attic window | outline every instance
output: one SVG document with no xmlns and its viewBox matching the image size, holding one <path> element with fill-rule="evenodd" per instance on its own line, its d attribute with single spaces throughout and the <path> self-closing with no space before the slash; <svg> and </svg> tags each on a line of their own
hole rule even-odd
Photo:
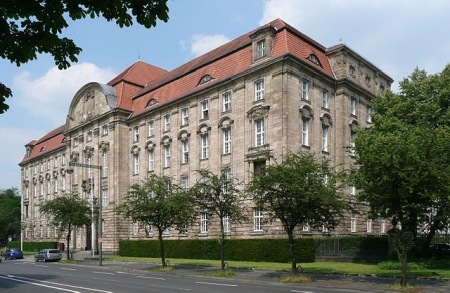
<svg viewBox="0 0 450 293">
<path fill-rule="evenodd" d="M 314 54 L 310 54 L 307 59 L 319 66 L 321 66 L 320 62 L 316 55 Z"/>
<path fill-rule="evenodd" d="M 200 85 L 208 82 L 212 80 L 214 78 L 212 77 L 208 74 L 207 74 L 203 76 L 200 81 L 198 85 Z"/>
<path fill-rule="evenodd" d="M 43 147 L 41 147 L 40 152 L 41 153 L 45 151 L 45 148 Z"/>
<path fill-rule="evenodd" d="M 150 107 L 156 104 L 157 102 L 157 100 L 153 98 L 148 102 L 147 107 Z"/>
</svg>

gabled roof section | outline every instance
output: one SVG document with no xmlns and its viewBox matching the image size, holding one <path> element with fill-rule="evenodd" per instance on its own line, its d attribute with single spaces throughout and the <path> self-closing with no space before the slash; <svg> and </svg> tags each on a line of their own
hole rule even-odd
<svg viewBox="0 0 450 293">
<path fill-rule="evenodd" d="M 159 107 L 170 102 L 220 82 L 235 75 L 239 74 L 253 67 L 252 60 L 252 36 L 260 31 L 271 28 L 275 34 L 271 56 L 259 62 L 259 64 L 287 55 L 291 56 L 329 77 L 334 78 L 330 65 L 325 52 L 326 48 L 322 45 L 300 32 L 280 19 L 277 19 L 227 43 L 207 53 L 192 60 L 155 80 L 151 81 L 133 97 L 133 118 L 150 110 L 147 107 L 149 100 L 157 97 Z M 214 78 L 206 83 L 199 84 L 203 77 L 208 75 Z M 317 57 L 318 64 L 307 60 L 311 54 Z"/>
<path fill-rule="evenodd" d="M 26 145 L 32 148 L 29 157 L 25 156 L 19 165 L 23 164 L 30 160 L 34 159 L 44 154 L 46 154 L 57 149 L 65 146 L 64 142 L 63 144 L 64 137 L 65 124 L 48 133 L 37 141 L 32 141 L 32 143 Z"/>
</svg>

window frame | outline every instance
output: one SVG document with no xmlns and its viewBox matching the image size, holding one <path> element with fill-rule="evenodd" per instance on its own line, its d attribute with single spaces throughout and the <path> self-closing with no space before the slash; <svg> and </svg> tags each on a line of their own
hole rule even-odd
<svg viewBox="0 0 450 293">
<path fill-rule="evenodd" d="M 229 154 L 231 154 L 232 148 L 232 137 L 231 128 L 227 128 L 223 130 L 223 153 L 224 155 Z"/>
<path fill-rule="evenodd" d="M 261 101 L 265 99 L 265 88 L 264 79 L 259 79 L 254 83 L 255 95 L 255 101 Z"/>
<path fill-rule="evenodd" d="M 305 79 L 302 79 L 301 90 L 302 91 L 301 98 L 305 100 L 309 100 L 309 81 Z"/>
<path fill-rule="evenodd" d="M 171 155 L 170 145 L 165 145 L 164 148 L 164 168 L 169 168 L 171 165 L 170 161 Z"/>
<path fill-rule="evenodd" d="M 187 107 L 185 107 L 181 109 L 181 126 L 184 126 L 189 125 L 189 108 Z"/>
<path fill-rule="evenodd" d="M 133 129 L 133 142 L 138 142 L 139 140 L 139 126 L 134 126 Z"/>
<path fill-rule="evenodd" d="M 254 207 L 253 210 L 253 231 L 256 232 L 262 232 L 263 230 L 263 218 L 262 209 L 258 207 Z"/>
<path fill-rule="evenodd" d="M 207 212 L 201 212 L 200 217 L 200 233 L 204 234 L 208 233 L 208 216 Z"/>
<path fill-rule="evenodd" d="M 201 119 L 208 119 L 209 117 L 209 101 L 206 99 L 201 101 Z"/>
<path fill-rule="evenodd" d="M 255 146 L 257 147 L 264 146 L 265 144 L 265 120 L 266 119 L 263 118 L 255 120 Z"/>
<path fill-rule="evenodd" d="M 329 91 L 325 89 L 323 89 L 322 92 L 322 104 L 321 106 L 326 109 L 329 109 Z"/>
<path fill-rule="evenodd" d="M 304 118 L 302 118 L 302 142 L 301 142 L 303 146 L 308 146 L 309 148 L 309 125 L 310 119 Z"/>
<path fill-rule="evenodd" d="M 231 111 L 231 102 L 232 100 L 231 91 L 226 91 L 228 92 L 223 93 L 222 97 L 223 107 L 223 112 L 226 112 Z"/>
<path fill-rule="evenodd" d="M 171 120 L 170 113 L 168 113 L 164 115 L 164 131 L 170 131 L 171 127 Z"/>
<path fill-rule="evenodd" d="M 207 133 L 201 136 L 201 159 L 204 160 L 209 159 L 209 136 Z"/>
<path fill-rule="evenodd" d="M 188 140 L 184 140 L 183 142 L 182 140 L 182 159 L 181 163 L 183 164 L 187 164 L 189 161 L 189 142 Z"/>
</svg>

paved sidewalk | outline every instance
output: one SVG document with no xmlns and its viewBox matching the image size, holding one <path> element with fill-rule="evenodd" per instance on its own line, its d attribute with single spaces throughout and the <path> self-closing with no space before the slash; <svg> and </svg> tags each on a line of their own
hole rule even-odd
<svg viewBox="0 0 450 293">
<path fill-rule="evenodd" d="M 400 282 L 400 278 L 357 275 L 327 274 L 306 274 L 314 280 L 310 283 L 298 284 L 298 286 L 304 289 L 318 287 L 337 288 L 351 290 L 358 290 L 374 292 L 386 292 L 386 287 L 393 284 Z M 252 282 L 278 282 L 278 278 L 289 274 L 289 272 L 261 270 L 237 269 L 234 276 L 230 279 L 237 279 Z M 150 269 L 161 265 L 156 263 L 144 262 L 121 261 L 103 260 L 102 263 L 104 269 L 118 270 L 123 271 L 133 271 L 137 273 L 150 273 Z M 424 289 L 419 292 L 428 293 L 439 293 L 450 292 L 450 280 L 425 279 L 413 279 L 408 282 Z M 178 275 L 207 278 L 214 278 L 208 276 L 207 273 L 216 270 L 216 267 L 180 265 L 175 263 L 171 263 L 175 270 L 167 273 Z M 79 261 L 79 265 L 99 266 L 99 262 L 98 258 L 92 258 L 91 252 L 79 252 L 74 255 L 74 259 Z M 155 274 L 168 274 L 164 273 L 151 272 Z"/>
</svg>

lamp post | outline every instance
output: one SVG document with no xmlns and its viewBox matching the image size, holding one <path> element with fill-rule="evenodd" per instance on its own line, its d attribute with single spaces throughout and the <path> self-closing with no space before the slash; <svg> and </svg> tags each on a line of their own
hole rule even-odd
<svg viewBox="0 0 450 293">
<path fill-rule="evenodd" d="M 99 210 L 97 235 L 98 234 L 97 242 L 99 258 L 99 266 L 102 266 L 102 241 L 103 243 L 102 234 L 102 209 L 101 186 L 101 181 L 102 165 L 96 165 L 79 163 L 75 161 L 76 162 L 69 162 L 69 168 L 65 169 L 68 174 L 72 174 L 73 170 L 72 166 L 77 167 L 90 168 L 99 169 L 98 194 L 98 206 Z M 92 179 L 90 182 L 90 189 L 92 193 L 92 214 L 94 209 L 94 195 L 93 197 L 94 189 L 94 183 Z M 92 217 L 94 219 L 93 214 Z M 91 232 L 94 233 L 94 231 Z M 94 243 L 91 244 L 94 245 Z"/>
</svg>

